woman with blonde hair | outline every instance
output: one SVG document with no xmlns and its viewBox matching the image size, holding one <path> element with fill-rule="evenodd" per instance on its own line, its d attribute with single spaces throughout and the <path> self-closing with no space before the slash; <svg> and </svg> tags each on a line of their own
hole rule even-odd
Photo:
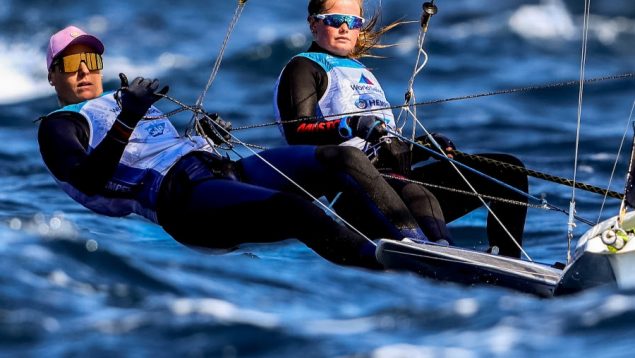
<svg viewBox="0 0 635 358">
<path fill-rule="evenodd" d="M 388 133 L 397 131 L 393 114 L 384 92 L 374 74 L 357 59 L 372 55 L 371 50 L 384 47 L 380 42 L 380 36 L 401 23 L 396 22 L 384 27 L 378 27 L 379 11 L 368 19 L 364 18 L 363 0 L 309 0 L 307 22 L 314 40 L 308 50 L 293 57 L 282 71 L 275 88 L 274 105 L 282 133 L 289 144 L 305 144 L 322 145 L 337 144 L 357 147 L 369 155 L 377 168 L 393 177 L 407 178 L 462 190 L 470 190 L 462 179 L 447 162 L 435 162 L 412 169 L 412 164 L 423 162 L 430 158 L 429 152 L 416 147 L 411 151 L 410 146 Z M 400 195 L 426 235 L 432 241 L 453 243 L 445 219 L 452 221 L 481 206 L 479 198 L 434 188 L 428 189 L 420 185 L 397 179 L 389 179 L 389 183 Z M 526 207 L 510 205 L 504 202 L 492 202 L 491 208 L 520 244 L 526 215 Z M 488 235 L 490 248 L 498 247 L 501 254 L 518 257 L 521 251 L 491 214 L 488 218 Z M 463 173 L 479 193 L 505 197 L 526 202 L 526 198 L 472 173 Z M 504 172 L 489 165 L 465 161 L 466 164 L 526 192 L 528 184 L 526 175 Z M 359 206 L 343 197 L 337 203 L 338 210 L 353 219 Z M 446 152 L 451 153 L 455 148 L 451 140 L 442 135 L 434 134 L 433 138 Z M 522 166 L 518 159 L 508 155 L 496 154 L 488 157 Z M 428 137 L 420 137 L 420 141 L 425 144 L 431 141 Z M 345 113 L 364 113 L 350 116 Z"/>
</svg>

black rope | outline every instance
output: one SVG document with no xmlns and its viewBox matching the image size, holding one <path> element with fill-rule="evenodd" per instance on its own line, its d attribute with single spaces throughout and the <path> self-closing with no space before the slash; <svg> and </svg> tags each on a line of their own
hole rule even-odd
<svg viewBox="0 0 635 358">
<path fill-rule="evenodd" d="M 510 170 L 516 171 L 539 179 L 569 186 L 575 185 L 576 188 L 586 191 L 607 196 L 613 198 L 622 200 L 625 196 L 618 192 L 605 189 L 595 186 L 579 182 L 545 173 L 529 169 L 519 166 L 476 155 L 470 154 L 455 150 L 451 153 L 458 158 L 466 158 L 494 165 Z"/>
</svg>

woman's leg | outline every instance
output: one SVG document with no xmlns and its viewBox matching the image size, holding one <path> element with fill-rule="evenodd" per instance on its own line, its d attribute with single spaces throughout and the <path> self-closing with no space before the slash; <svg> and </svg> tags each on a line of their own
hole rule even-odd
<svg viewBox="0 0 635 358">
<path fill-rule="evenodd" d="M 354 213 L 344 214 L 344 219 L 353 221 L 364 229 L 371 226 L 379 226 L 394 239 L 409 237 L 422 241 L 426 240 L 425 236 L 403 202 L 361 151 L 355 148 L 342 146 L 292 146 L 269 150 L 259 153 L 268 161 L 287 175 L 316 197 L 324 195 L 331 196 L 338 192 L 344 192 L 347 198 L 356 204 Z M 241 168 L 241 178 L 246 182 L 280 191 L 301 193 L 296 187 L 260 159 L 252 156 L 238 161 Z M 358 216 L 357 220 L 350 215 Z"/>
<path fill-rule="evenodd" d="M 163 203 L 160 221 L 165 230 L 178 241 L 186 245 L 211 248 L 232 248 L 244 243 L 267 243 L 292 238 L 297 238 L 323 257 L 337 264 L 358 266 L 376 269 L 382 268 L 375 258 L 375 246 L 361 236 L 334 221 L 312 203 L 297 196 L 236 181 L 221 179 L 209 179 L 194 183 L 192 187 L 187 187 L 190 183 L 175 184 L 172 192 Z"/>
<path fill-rule="evenodd" d="M 446 225 L 442 209 L 437 199 L 434 194 L 424 187 L 418 184 L 405 182 L 397 179 L 387 179 L 388 182 L 400 196 L 414 217 L 426 236 L 433 241 L 446 240 L 449 244 L 453 244 L 453 239 Z"/>
<path fill-rule="evenodd" d="M 492 200 L 488 204 L 492 210 L 515 239 L 518 244 L 522 244 L 522 237 L 527 210 L 527 198 L 490 180 L 463 168 L 459 169 L 476 190 L 480 194 L 517 201 L 520 204 L 515 204 Z M 471 192 L 471 190 L 450 164 L 444 161 L 440 161 L 414 169 L 411 177 L 416 180 L 441 186 Z M 442 207 L 444 217 L 450 222 L 482 206 L 482 203 L 477 197 L 436 188 L 430 188 Z M 526 175 L 491 164 L 470 159 L 461 159 L 462 163 L 481 172 L 508 184 L 524 192 L 528 192 L 528 180 Z M 487 224 L 487 230 L 490 246 L 498 246 L 502 255 L 520 257 L 520 250 L 491 213 L 488 213 Z M 480 154 L 480 156 L 520 166 L 524 166 L 522 162 L 513 156 L 504 154 Z"/>
</svg>

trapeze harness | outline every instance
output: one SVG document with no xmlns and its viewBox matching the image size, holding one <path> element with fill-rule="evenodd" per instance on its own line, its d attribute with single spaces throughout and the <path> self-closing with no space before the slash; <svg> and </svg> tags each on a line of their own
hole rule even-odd
<svg viewBox="0 0 635 358">
<path fill-rule="evenodd" d="M 157 201 L 161 184 L 168 171 L 180 158 L 193 151 L 211 152 L 211 148 L 201 137 L 181 138 L 175 128 L 167 118 L 140 121 L 134 130 L 125 149 L 114 174 L 100 193 L 95 195 L 88 195 L 69 183 L 59 180 L 54 174 L 53 176 L 63 190 L 75 200 L 84 206 L 98 213 L 110 216 L 125 216 L 131 213 L 137 213 L 158 224 L 157 213 Z M 114 92 L 109 92 L 95 99 L 64 107 L 49 114 L 66 111 L 78 113 L 85 118 L 89 126 L 89 134 L 88 153 L 95 149 L 105 137 L 121 111 L 114 97 Z M 146 114 L 148 116 L 159 117 L 162 113 L 156 108 L 152 106 Z"/>
<path fill-rule="evenodd" d="M 367 144 L 364 139 L 350 136 L 351 131 L 346 122 L 339 114 L 366 111 L 363 115 L 374 115 L 383 120 L 391 130 L 395 130 L 395 121 L 391 110 L 385 108 L 390 106 L 386 99 L 385 94 L 374 75 L 359 61 L 344 57 L 337 57 L 326 53 L 316 52 L 306 52 L 294 56 L 307 58 L 321 66 L 327 74 L 328 86 L 324 94 L 318 101 L 315 112 L 317 117 L 327 122 L 342 119 L 339 123 L 339 132 L 350 134 L 342 139 L 341 145 L 353 146 L 364 150 Z M 284 131 L 280 110 L 277 104 L 278 92 L 280 81 L 280 76 L 276 84 L 274 98 L 276 118 L 283 136 L 287 137 Z M 311 130 L 307 124 L 302 123 L 297 131 Z"/>
</svg>

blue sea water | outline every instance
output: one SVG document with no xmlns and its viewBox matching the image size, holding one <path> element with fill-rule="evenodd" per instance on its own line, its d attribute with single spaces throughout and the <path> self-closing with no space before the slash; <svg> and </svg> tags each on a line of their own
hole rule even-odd
<svg viewBox="0 0 635 358">
<path fill-rule="evenodd" d="M 524 357 L 633 356 L 635 301 L 633 293 L 607 289 L 592 290 L 577 295 L 546 300 L 498 288 L 462 286 L 434 281 L 403 272 L 374 272 L 331 265 L 295 240 L 268 245 L 248 245 L 222 256 L 181 247 L 158 227 L 136 216 L 119 219 L 97 216 L 75 203 L 59 190 L 39 158 L 35 118 L 56 108 L 57 101 L 46 79 L 45 50 L 50 34 L 71 23 L 98 35 L 106 45 L 104 79 L 107 88 L 117 87 L 117 73 L 157 77 L 171 86 L 170 95 L 193 104 L 205 85 L 236 5 L 236 1 L 73 1 L 0 1 L 0 319 L 0 356 L 71 356 L 352 357 Z M 584 1 L 536 0 L 481 1 L 436 1 L 440 13 L 433 17 L 425 44 L 430 59 L 414 85 L 418 102 L 579 79 Z M 515 154 L 533 169 L 568 178 L 573 176 L 578 97 L 577 85 L 418 107 L 417 113 L 429 130 L 446 134 L 465 152 L 499 151 Z M 233 33 L 220 71 L 204 104 L 233 122 L 235 127 L 272 122 L 272 85 L 288 59 L 308 46 L 309 34 L 305 21 L 306 1 L 249 1 Z M 577 180 L 606 187 L 635 97 L 635 80 L 594 83 L 584 87 Z M 631 0 L 614 0 L 609 3 L 592 2 L 585 77 L 589 78 L 634 72 L 635 6 Z M 367 60 L 394 104 L 401 103 L 416 58 L 417 23 L 395 28 L 384 41 L 400 45 L 380 52 L 385 58 Z M 525 250 L 539 262 L 566 261 L 567 215 L 530 208 L 525 233 Z M 450 225 L 460 244 L 481 249 L 485 246 L 484 211 L 480 210 Z M 616 215 L 618 203 L 609 198 L 600 216 L 603 197 L 576 190 L 577 214 L 592 220 Z M 410 0 L 387 0 L 382 3 L 382 22 L 419 19 L 422 3 Z M 571 188 L 531 178 L 529 192 L 561 207 L 568 207 Z M 271 147 L 283 144 L 276 126 L 234 132 L 245 142 Z M 619 191 L 623 187 L 627 158 L 620 156 L 611 189 Z M 174 116 L 176 126 L 183 129 L 190 116 Z M 579 223 L 574 232 L 578 238 L 588 227 Z M 370 12 L 381 3 L 367 0 Z M 175 109 L 170 103 L 160 103 L 162 110 Z M 210 220 L 209 236 L 217 223 Z"/>
</svg>

